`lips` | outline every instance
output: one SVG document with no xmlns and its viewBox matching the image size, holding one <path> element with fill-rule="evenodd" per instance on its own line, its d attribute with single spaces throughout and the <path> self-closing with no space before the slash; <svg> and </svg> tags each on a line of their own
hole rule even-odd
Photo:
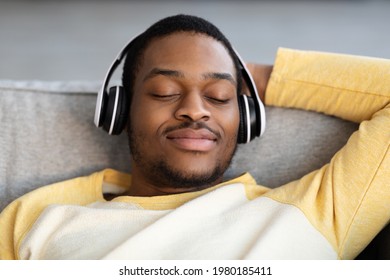
<svg viewBox="0 0 390 280">
<path fill-rule="evenodd" d="M 166 136 L 167 138 L 173 145 L 182 150 L 188 151 L 201 152 L 207 152 L 211 150 L 215 147 L 217 140 L 217 136 L 209 130 L 205 129 L 194 129 L 186 128 L 184 129 L 180 129 L 169 132 Z"/>
</svg>

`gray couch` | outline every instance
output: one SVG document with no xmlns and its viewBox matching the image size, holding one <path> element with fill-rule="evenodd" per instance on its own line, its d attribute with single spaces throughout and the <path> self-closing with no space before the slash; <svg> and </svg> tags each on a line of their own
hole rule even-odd
<svg viewBox="0 0 390 280">
<path fill-rule="evenodd" d="M 14 199 L 38 187 L 78 176 L 82 176 L 107 167 L 129 172 L 131 169 L 126 135 L 116 136 L 109 136 L 102 130 L 94 127 L 93 116 L 99 82 L 53 82 L 31 81 L 4 81 L 0 82 L 0 116 L 2 131 L 0 135 L 0 211 Z M 307 173 L 320 167 L 329 161 L 333 154 L 345 144 L 350 134 L 358 128 L 356 124 L 316 113 L 290 109 L 267 107 L 267 131 L 261 139 L 257 139 L 246 145 L 241 145 L 225 177 L 232 177 L 248 170 L 260 184 L 271 187 L 276 187 L 301 177 Z M 390 259 L 390 231 L 388 226 L 358 258 L 363 259 Z"/>
</svg>

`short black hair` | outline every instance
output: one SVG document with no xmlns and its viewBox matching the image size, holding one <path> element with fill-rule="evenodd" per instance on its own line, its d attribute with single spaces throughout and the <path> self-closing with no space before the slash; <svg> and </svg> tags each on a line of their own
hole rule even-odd
<svg viewBox="0 0 390 280">
<path fill-rule="evenodd" d="M 150 26 L 148 29 L 133 40 L 127 52 L 123 68 L 122 79 L 122 83 L 127 95 L 130 95 L 128 100 L 131 102 L 134 84 L 136 75 L 142 62 L 142 56 L 144 52 L 153 39 L 169 35 L 178 32 L 192 32 L 196 34 L 204 34 L 211 37 L 220 42 L 224 45 L 232 59 L 236 70 L 237 86 L 237 93 L 241 94 L 242 82 L 241 67 L 238 58 L 229 41 L 217 27 L 208 21 L 202 18 L 196 16 L 179 14 L 162 19 Z"/>
</svg>

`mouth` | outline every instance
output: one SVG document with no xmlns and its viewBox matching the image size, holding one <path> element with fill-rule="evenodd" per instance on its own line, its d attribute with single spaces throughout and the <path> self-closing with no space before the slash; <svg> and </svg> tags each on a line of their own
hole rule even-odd
<svg viewBox="0 0 390 280">
<path fill-rule="evenodd" d="M 210 151 L 216 147 L 217 141 L 217 136 L 209 130 L 205 129 L 194 129 L 186 128 L 184 129 L 180 129 L 169 132 L 166 137 L 173 145 L 182 150 L 196 152 L 206 152 Z"/>
</svg>

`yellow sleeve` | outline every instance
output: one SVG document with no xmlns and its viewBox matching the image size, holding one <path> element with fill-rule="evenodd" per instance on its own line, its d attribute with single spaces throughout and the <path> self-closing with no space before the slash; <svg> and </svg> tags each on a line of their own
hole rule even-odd
<svg viewBox="0 0 390 280">
<path fill-rule="evenodd" d="M 280 48 L 278 53 L 265 96 L 267 105 L 297 108 L 320 112 L 358 123 L 371 119 L 374 113 L 382 109 L 389 104 L 390 92 L 390 60 L 328 53 L 305 51 L 298 51 Z"/>
<path fill-rule="evenodd" d="M 352 135 L 347 143 L 332 159 L 330 163 L 298 180 L 270 193 L 273 198 L 285 203 L 294 204 L 302 210 L 311 222 L 331 243 L 342 259 L 350 259 L 357 256 L 390 220 L 390 64 L 389 60 L 328 53 L 297 51 L 280 48 L 266 93 L 266 104 L 274 106 L 289 107 L 320 112 L 348 120 L 360 123 L 359 130 Z"/>
</svg>

